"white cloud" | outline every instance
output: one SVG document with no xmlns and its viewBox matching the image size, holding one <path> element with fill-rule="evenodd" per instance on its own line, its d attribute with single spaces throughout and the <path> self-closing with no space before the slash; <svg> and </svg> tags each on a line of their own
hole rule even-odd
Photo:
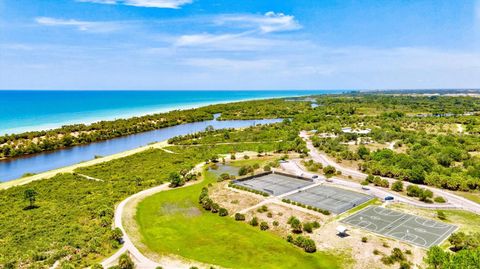
<svg viewBox="0 0 480 269">
<path fill-rule="evenodd" d="M 247 71 L 249 72 L 263 70 L 268 70 L 282 62 L 277 60 L 265 59 L 250 59 L 252 60 L 244 59 L 239 59 L 217 58 L 189 58 L 182 61 L 183 64 L 195 67 L 214 69 L 220 70 L 237 71 Z"/>
<path fill-rule="evenodd" d="M 62 19 L 47 17 L 38 17 L 34 20 L 39 24 L 47 26 L 67 26 L 74 27 L 81 31 L 100 32 L 108 32 L 116 30 L 119 28 L 119 24 L 112 22 L 104 22 L 84 21 L 72 19 Z"/>
<path fill-rule="evenodd" d="M 112 4 L 110 5 L 118 4 L 130 6 L 142 7 L 153 8 L 164 8 L 177 9 L 184 5 L 189 4 L 193 2 L 193 0 L 76 0 L 79 2 L 87 2 L 103 4 Z"/>
<path fill-rule="evenodd" d="M 215 21 L 219 24 L 235 24 L 239 27 L 249 28 L 252 27 L 259 30 L 264 33 L 280 32 L 285 31 L 289 31 L 296 30 L 302 28 L 299 22 L 291 15 L 286 15 L 283 13 L 277 13 L 270 11 L 262 15 L 227 15 L 221 16 Z"/>
</svg>

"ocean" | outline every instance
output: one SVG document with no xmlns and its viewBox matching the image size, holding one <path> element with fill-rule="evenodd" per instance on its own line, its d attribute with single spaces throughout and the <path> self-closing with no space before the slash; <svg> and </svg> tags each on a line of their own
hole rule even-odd
<svg viewBox="0 0 480 269">
<path fill-rule="evenodd" d="M 211 104 L 245 100 L 281 97 L 290 97 L 316 94 L 339 93 L 344 91 L 311 90 L 251 91 L 209 91 L 205 90 L 191 91 L 82 91 L 72 90 L 56 91 L 34 90 L 17 91 L 11 90 L 1 90 L 0 95 L 0 135 L 56 128 L 66 124 L 85 123 L 90 123 L 101 120 L 110 120 L 173 110 L 191 108 Z"/>
</svg>

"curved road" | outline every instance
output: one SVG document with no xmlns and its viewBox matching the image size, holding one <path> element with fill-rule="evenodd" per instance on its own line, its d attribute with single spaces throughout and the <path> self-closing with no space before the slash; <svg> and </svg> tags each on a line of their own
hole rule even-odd
<svg viewBox="0 0 480 269">
<path fill-rule="evenodd" d="M 114 227 L 119 228 L 124 233 L 122 238 L 124 242 L 122 247 L 116 253 L 102 261 L 101 265 L 106 268 L 117 265 L 119 257 L 124 253 L 128 253 L 136 265 L 136 268 L 141 269 L 154 269 L 158 267 L 175 269 L 180 268 L 189 268 L 193 265 L 200 265 L 200 263 L 190 262 L 192 263 L 185 262 L 181 260 L 167 257 L 162 259 L 160 263 L 151 260 L 142 254 L 135 246 L 126 232 L 122 222 L 122 219 L 126 205 L 134 199 L 143 198 L 162 191 L 171 190 L 168 183 L 163 184 L 149 189 L 144 190 L 129 197 L 119 203 L 115 210 L 114 219 Z M 198 171 L 205 163 L 200 163 L 191 170 L 194 171 Z M 181 187 L 189 186 L 197 183 L 201 181 L 195 181 L 187 184 Z"/>
<path fill-rule="evenodd" d="M 324 154 L 320 153 L 313 145 L 309 138 L 309 134 L 305 131 L 301 131 L 300 135 L 306 142 L 309 153 L 312 158 L 316 161 L 322 163 L 323 166 L 330 165 L 341 171 L 343 175 L 351 176 L 357 178 L 363 179 L 368 175 L 357 170 L 346 168 L 340 165 L 334 161 Z M 424 185 L 420 185 L 404 181 L 403 182 L 405 186 L 412 185 L 417 185 L 421 187 L 429 190 L 433 192 L 436 196 L 441 196 L 447 199 L 449 204 L 455 208 L 460 208 L 480 215 L 480 204 L 474 202 L 467 199 L 444 190 Z M 415 206 L 429 207 L 429 204 L 417 202 Z M 395 182 L 398 179 L 383 177 L 382 178 L 387 180 L 391 183 Z M 400 200 L 402 196 L 395 195 L 397 196 L 395 198 L 399 197 L 398 199 Z M 403 199 L 407 200 L 412 201 L 411 199 L 406 199 L 404 196 Z M 434 205 L 437 207 L 441 207 L 441 205 Z M 373 189 L 372 187 L 369 188 Z"/>
</svg>

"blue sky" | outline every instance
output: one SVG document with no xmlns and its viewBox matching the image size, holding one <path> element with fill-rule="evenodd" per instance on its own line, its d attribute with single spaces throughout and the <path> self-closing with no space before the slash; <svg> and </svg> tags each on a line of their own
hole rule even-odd
<svg viewBox="0 0 480 269">
<path fill-rule="evenodd" d="M 259 89 L 378 89 L 421 88 L 480 88 L 480 1 L 364 0 L 313 1 L 299 0 L 247 0 L 225 1 L 191 0 L 0 0 L 0 89 Z"/>
</svg>

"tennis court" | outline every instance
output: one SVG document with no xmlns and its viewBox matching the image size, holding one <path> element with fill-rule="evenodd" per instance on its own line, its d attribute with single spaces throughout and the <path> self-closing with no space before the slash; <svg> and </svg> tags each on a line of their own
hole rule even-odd
<svg viewBox="0 0 480 269">
<path fill-rule="evenodd" d="M 272 173 L 262 176 L 243 181 L 238 181 L 234 184 L 241 186 L 275 195 L 280 195 L 313 184 L 313 181 L 304 180 L 279 174 Z"/>
<path fill-rule="evenodd" d="M 327 210 L 336 214 L 339 214 L 350 209 L 373 199 L 371 196 L 361 193 L 330 186 L 319 185 L 293 194 L 284 198 L 307 205 Z"/>
<path fill-rule="evenodd" d="M 425 248 L 440 244 L 453 232 L 458 228 L 456 226 L 400 212 L 377 206 L 370 206 L 340 221 L 343 223 L 362 228 L 378 234 L 400 240 L 418 246 Z"/>
</svg>

